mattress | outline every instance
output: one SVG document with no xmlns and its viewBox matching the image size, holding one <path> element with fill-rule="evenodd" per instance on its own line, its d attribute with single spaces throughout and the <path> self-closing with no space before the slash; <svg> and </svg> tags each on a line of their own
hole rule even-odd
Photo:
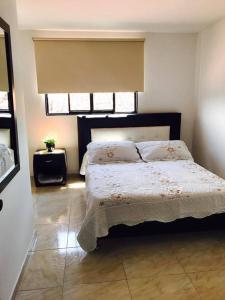
<svg viewBox="0 0 225 300">
<path fill-rule="evenodd" d="M 87 203 L 87 209 L 85 217 L 78 236 L 78 242 L 83 249 L 88 252 L 96 249 L 97 238 L 106 236 L 110 227 L 120 224 L 125 224 L 131 226 L 147 221 L 152 221 L 169 222 L 178 219 L 188 217 L 202 218 L 213 214 L 225 212 L 225 181 L 197 164 L 190 160 L 180 160 L 176 161 L 163 161 L 132 163 L 119 163 L 99 165 L 88 165 L 86 173 Z"/>
<path fill-rule="evenodd" d="M 14 151 L 11 149 L 7 148 L 4 144 L 0 144 L 0 183 L 14 167 Z"/>
</svg>

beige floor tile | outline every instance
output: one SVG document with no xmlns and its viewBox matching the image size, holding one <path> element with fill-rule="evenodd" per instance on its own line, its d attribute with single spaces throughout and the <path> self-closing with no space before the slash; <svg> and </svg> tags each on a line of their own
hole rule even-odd
<svg viewBox="0 0 225 300">
<path fill-rule="evenodd" d="M 67 185 L 66 185 L 68 189 L 71 189 L 75 191 L 80 189 L 84 189 L 85 187 L 85 180 L 80 178 L 80 176 L 76 177 L 75 179 L 71 178 L 68 178 L 67 183 Z"/>
<path fill-rule="evenodd" d="M 49 194 L 45 196 L 41 195 L 43 199 L 37 199 L 36 208 L 36 216 L 35 220 L 36 224 L 46 224 L 59 223 L 68 224 L 69 222 L 70 200 L 62 195 L 61 194 L 56 196 L 56 195 L 51 196 L 50 194 Z"/>
<path fill-rule="evenodd" d="M 147 278 L 135 279 L 129 279 L 128 281 L 130 292 L 131 292 L 132 300 L 190 300 L 188 299 L 196 300 L 200 300 L 200 299 L 197 293 L 188 277 L 184 273 L 179 275 L 168 275 L 164 276 Z"/>
<path fill-rule="evenodd" d="M 164 242 L 161 238 L 161 242 L 158 238 L 143 238 L 137 240 L 131 245 L 122 249 L 123 255 L 122 253 L 124 267 L 126 274 L 127 278 L 139 278 L 152 276 L 159 275 L 176 274 L 180 274 L 184 273 L 184 270 L 177 260 L 171 248 L 170 242 Z"/>
<path fill-rule="evenodd" d="M 32 194 L 35 195 L 39 195 L 47 193 L 51 193 L 49 192 L 54 193 L 59 192 L 61 190 L 62 186 L 48 186 L 38 187 L 32 186 Z"/>
<path fill-rule="evenodd" d="M 82 182 L 78 183 L 79 182 L 76 183 L 71 183 L 71 187 L 72 188 L 67 188 L 68 190 L 73 192 L 74 194 L 75 196 L 76 194 L 76 198 L 81 197 L 79 198 L 84 199 L 86 195 L 86 190 L 84 184 Z M 72 189 L 73 185 L 74 184 L 75 188 L 73 188 Z M 78 185 L 78 187 L 75 186 Z M 80 184 L 80 188 L 79 186 Z"/>
<path fill-rule="evenodd" d="M 173 252 L 173 245 L 171 237 L 170 237 L 166 235 L 157 235 L 149 236 L 145 235 L 147 236 L 136 236 L 132 237 L 122 238 L 123 243 L 121 243 L 121 238 L 119 238 L 119 246 L 121 253 L 124 253 L 124 258 L 133 258 L 134 254 L 134 252 L 137 254 L 144 255 L 148 255 L 148 253 L 167 253 L 170 255 L 175 257 L 174 253 Z M 114 245 L 117 247 L 118 249 L 118 245 Z"/>
<path fill-rule="evenodd" d="M 58 288 L 44 289 L 38 290 L 26 291 L 18 292 L 16 296 L 15 300 L 61 300 L 62 298 L 62 288 L 60 287 L 56 287 Z"/>
<path fill-rule="evenodd" d="M 55 200 L 64 199 L 66 200 L 70 198 L 71 199 L 75 198 L 76 196 L 76 192 L 73 191 L 75 190 L 69 189 L 66 187 L 62 187 L 55 189 L 56 190 L 50 189 L 48 190 L 49 189 L 45 188 L 46 190 L 41 192 L 42 193 L 36 193 L 35 196 L 37 200 L 42 201 L 46 201 L 46 200 L 54 198 Z"/>
<path fill-rule="evenodd" d="M 83 189 L 80 189 L 76 190 L 76 197 L 71 200 L 70 220 L 69 226 L 68 241 L 68 247 L 78 247 L 79 245 L 78 241 L 77 240 L 77 236 L 80 230 L 82 222 L 85 216 L 86 210 L 85 194 L 85 190 Z"/>
<path fill-rule="evenodd" d="M 217 231 L 207 231 L 205 232 L 187 233 L 171 236 L 173 240 L 173 249 L 176 253 L 176 255 L 186 255 L 187 253 L 191 255 L 195 253 L 197 251 L 203 251 L 207 249 L 213 249 L 213 248 L 218 246 L 222 247 L 222 245 L 219 239 L 220 239 L 221 234 Z"/>
<path fill-rule="evenodd" d="M 199 293 L 203 300 L 224 300 L 225 298 L 225 270 L 221 270 L 219 271 L 214 271 L 195 273 L 188 274 L 191 279 L 192 282 L 196 289 Z"/>
<path fill-rule="evenodd" d="M 68 240 L 67 247 L 78 247 L 80 246 L 77 240 L 77 236 L 79 232 L 81 227 L 81 223 L 77 223 L 73 221 L 70 221 L 68 235 Z"/>
<path fill-rule="evenodd" d="M 178 260 L 185 270 L 187 272 L 196 272 L 225 269 L 225 244 L 222 244 L 215 239 L 207 237 L 204 240 L 200 235 L 198 240 L 192 241 L 188 244 L 186 240 L 182 246 L 177 244 L 177 249 L 175 250 L 176 256 Z"/>
<path fill-rule="evenodd" d="M 31 252 L 23 273 L 22 277 L 19 284 L 18 290 L 28 290 L 46 288 L 54 287 L 58 286 L 62 286 L 63 282 L 63 278 L 65 265 L 65 261 L 66 249 L 60 250 L 47 250 L 43 251 Z"/>
<path fill-rule="evenodd" d="M 58 192 L 62 190 L 68 190 L 73 189 L 84 188 L 85 186 L 85 181 L 82 179 L 77 175 L 68 175 L 67 182 L 67 184 L 63 186 L 62 185 L 56 186 L 48 186 L 36 187 L 34 182 L 33 178 L 31 178 L 32 192 L 34 194 L 40 194 L 38 195 L 48 192 Z"/>
<path fill-rule="evenodd" d="M 181 265 L 174 258 L 170 256 L 165 253 L 164 255 L 157 255 L 159 254 L 152 255 L 148 257 L 141 257 L 137 255 L 137 256 L 132 259 L 125 260 L 124 263 L 124 267 L 126 274 L 127 278 L 142 278 L 152 276 L 170 274 L 180 274 L 184 273 L 184 271 Z"/>
<path fill-rule="evenodd" d="M 86 193 L 83 190 L 81 191 L 77 191 L 76 194 L 77 196 L 71 200 L 70 220 L 70 222 L 77 223 L 81 223 L 83 220 L 85 216 L 86 212 L 86 202 L 84 193 Z"/>
<path fill-rule="evenodd" d="M 40 224 L 35 226 L 36 232 L 36 240 L 34 246 L 32 247 L 32 251 L 42 250 L 53 249 L 66 248 L 67 246 L 68 230 L 68 225 L 64 224 Z"/>
<path fill-rule="evenodd" d="M 190 256 L 180 258 L 179 261 L 180 263 L 184 268 L 186 272 L 196 272 L 205 271 L 216 270 L 225 269 L 225 259 L 224 254 L 217 254 L 209 253 L 209 251 L 204 251 L 206 252 L 198 253 L 194 254 L 191 258 Z"/>
<path fill-rule="evenodd" d="M 90 284 L 82 284 L 78 285 L 70 284 L 66 283 L 64 287 L 64 295 L 63 300 L 120 300 L 118 299 L 125 300 L 131 300 L 127 284 L 128 283 L 124 280 L 121 281 L 117 281 L 104 283 Z"/>
<path fill-rule="evenodd" d="M 126 271 L 133 300 L 184 300 L 188 299 L 196 300 L 200 298 L 206 300 L 225 300 L 225 231 L 218 231 L 162 235 L 150 237 L 140 237 L 105 239 L 100 240 L 100 248 L 95 252 L 88 254 L 81 249 L 77 241 L 77 236 L 83 219 L 85 215 L 86 206 L 85 183 L 78 178 L 70 178 L 66 186 L 58 187 L 33 188 L 36 208 L 37 238 L 36 244 L 33 249 L 41 251 L 32 252 L 19 285 L 19 290 L 16 300 L 61 300 L 61 288 L 63 281 L 65 261 L 66 261 L 64 294 L 64 300 L 104 300 L 131 299 L 125 278 L 124 270 Z M 45 249 L 64 248 L 67 241 L 67 256 L 65 260 L 65 250 L 40 250 Z M 190 272 L 186 276 L 185 271 Z"/>
<path fill-rule="evenodd" d="M 65 282 L 71 282 L 71 284 L 86 283 L 94 283 L 111 281 L 125 279 L 125 275 L 122 262 L 118 257 L 107 252 L 99 250 L 88 254 L 80 248 L 68 248 L 67 251 L 66 265 L 65 274 Z"/>
</svg>

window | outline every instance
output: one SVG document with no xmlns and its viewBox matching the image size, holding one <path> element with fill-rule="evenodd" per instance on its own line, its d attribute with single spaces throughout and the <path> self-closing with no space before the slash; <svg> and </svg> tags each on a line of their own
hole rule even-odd
<svg viewBox="0 0 225 300">
<path fill-rule="evenodd" d="M 116 93 L 115 96 L 115 110 L 117 111 L 124 112 L 131 111 L 135 111 L 135 107 L 134 94 L 132 93 Z"/>
<path fill-rule="evenodd" d="M 8 92 L 4 92 L 0 91 L 0 112 L 5 112 L 9 111 L 9 107 L 8 96 Z"/>
<path fill-rule="evenodd" d="M 48 110 L 49 114 L 65 114 L 69 113 L 68 102 L 68 95 L 66 94 L 49 94 L 48 97 Z"/>
<path fill-rule="evenodd" d="M 70 104 L 70 110 L 76 112 L 76 111 L 79 112 L 79 111 L 82 112 L 82 111 L 86 112 L 90 111 L 91 107 L 90 102 L 90 97 L 89 93 L 76 93 L 72 94 L 69 94 Z"/>
<path fill-rule="evenodd" d="M 80 114 L 111 113 L 137 113 L 137 107 L 138 93 L 128 92 L 119 92 L 117 93 L 73 93 L 67 94 L 63 93 L 55 94 L 45 94 L 46 112 L 47 115 L 65 115 Z"/>
<path fill-rule="evenodd" d="M 93 110 L 96 111 L 104 111 L 113 112 L 113 93 L 94 93 L 93 96 L 93 106 L 94 106 Z"/>
</svg>

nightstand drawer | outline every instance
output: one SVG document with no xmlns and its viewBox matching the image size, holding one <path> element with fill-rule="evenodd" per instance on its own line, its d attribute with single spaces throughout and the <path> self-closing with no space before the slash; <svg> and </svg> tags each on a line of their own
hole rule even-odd
<svg viewBox="0 0 225 300">
<path fill-rule="evenodd" d="M 47 164 L 56 162 L 52 159 L 46 159 L 42 161 L 44 162 L 43 163 Z"/>
<path fill-rule="evenodd" d="M 65 160 L 65 156 L 63 155 L 43 155 L 38 157 L 38 161 L 39 167 L 43 167 L 42 166 L 46 167 L 55 165 L 56 166 L 61 165 Z"/>
</svg>

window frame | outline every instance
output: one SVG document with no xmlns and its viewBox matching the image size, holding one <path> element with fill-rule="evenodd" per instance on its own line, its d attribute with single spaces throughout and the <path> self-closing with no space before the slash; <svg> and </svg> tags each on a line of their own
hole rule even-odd
<svg viewBox="0 0 225 300">
<path fill-rule="evenodd" d="M 90 110 L 82 110 L 84 111 L 78 110 L 71 110 L 70 107 L 70 93 L 66 94 L 68 95 L 68 108 L 69 112 L 67 113 L 50 113 L 49 111 L 48 94 L 45 94 L 45 108 L 46 116 L 54 116 L 73 115 L 82 115 L 101 114 L 137 114 L 138 110 L 138 92 L 134 92 L 134 111 L 130 112 L 119 112 L 115 111 L 116 105 L 115 93 L 113 91 L 113 109 L 111 110 L 94 110 L 94 99 L 93 94 L 95 93 L 89 93 L 90 97 Z"/>
</svg>

